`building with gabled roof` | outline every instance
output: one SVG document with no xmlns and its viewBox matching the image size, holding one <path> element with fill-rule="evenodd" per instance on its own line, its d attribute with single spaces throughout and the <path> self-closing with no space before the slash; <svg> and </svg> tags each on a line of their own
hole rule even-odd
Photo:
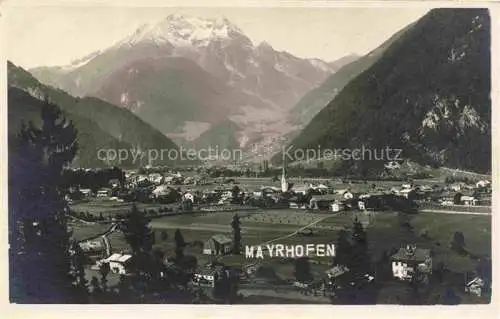
<svg viewBox="0 0 500 319">
<path fill-rule="evenodd" d="M 109 263 L 110 270 L 115 273 L 123 275 L 127 274 L 131 265 L 133 258 L 133 256 L 129 254 L 125 254 L 115 253 L 102 261 L 105 262 Z"/>
<path fill-rule="evenodd" d="M 465 288 L 465 292 L 468 292 L 476 295 L 480 298 L 485 288 L 485 281 L 481 278 L 476 276 L 471 280 L 466 283 Z"/>
<path fill-rule="evenodd" d="M 222 234 L 218 234 L 213 236 L 205 242 L 203 250 L 203 254 L 214 255 L 222 255 L 229 254 L 232 250 L 233 240 L 228 237 Z"/>
<path fill-rule="evenodd" d="M 398 252 L 391 256 L 392 269 L 394 277 L 403 280 L 411 280 L 418 276 L 417 280 L 425 280 L 430 273 L 432 273 L 432 259 L 430 249 L 417 248 L 416 245 L 408 245 L 399 249 Z"/>
</svg>

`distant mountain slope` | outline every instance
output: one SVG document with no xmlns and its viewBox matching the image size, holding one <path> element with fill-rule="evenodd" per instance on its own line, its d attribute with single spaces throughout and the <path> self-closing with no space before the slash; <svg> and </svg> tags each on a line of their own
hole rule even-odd
<svg viewBox="0 0 500 319">
<path fill-rule="evenodd" d="M 102 130 L 96 123 L 84 117 L 64 112 L 68 120 L 72 120 L 78 132 L 78 151 L 73 163 L 75 166 L 90 167 L 103 167 L 108 166 L 113 163 L 106 163 L 97 157 L 96 150 L 103 149 L 130 149 L 131 145 L 119 141 L 115 138 Z M 9 152 L 16 152 L 16 142 L 15 138 L 20 129 L 22 121 L 27 124 L 30 121 L 38 126 L 41 122 L 40 111 L 43 102 L 24 91 L 14 87 L 10 87 L 8 91 L 8 126 Z M 131 161 L 126 161 L 124 165 L 131 165 Z"/>
<path fill-rule="evenodd" d="M 302 96 L 319 85 L 337 69 L 323 60 L 298 58 L 289 53 L 275 50 L 267 43 L 254 44 L 239 28 L 226 19 L 206 19 L 174 14 L 168 16 L 160 21 L 143 25 L 132 34 L 76 66 L 40 68 L 30 70 L 39 80 L 64 90 L 75 96 L 94 96 L 130 110 L 168 136 L 174 136 L 180 140 L 203 130 L 192 123 L 198 123 L 206 129 L 205 125 L 213 126 L 224 120 L 230 120 L 238 124 L 238 130 L 233 137 L 242 145 L 247 140 L 259 141 L 261 130 L 278 136 L 289 131 L 289 125 L 283 118 Z M 268 128 L 262 130 L 255 128 L 261 126 Z"/>
<path fill-rule="evenodd" d="M 183 127 L 186 122 L 197 121 L 206 122 L 214 124 L 231 114 L 236 115 L 242 111 L 234 105 L 239 105 L 252 101 L 258 105 L 259 101 L 254 96 L 236 91 L 188 59 L 175 57 L 165 57 L 155 59 L 139 59 L 114 72 L 96 94 L 113 104 L 120 105 L 132 111 L 141 118 L 166 134 L 172 133 Z M 180 122 L 184 125 L 179 127 Z"/>
<path fill-rule="evenodd" d="M 200 149 L 209 146 L 212 148 L 218 148 L 219 152 L 225 149 L 230 150 L 236 149 L 240 146 L 236 137 L 236 133 L 239 129 L 238 125 L 233 122 L 229 120 L 226 120 L 213 126 L 208 130 L 201 134 L 198 138 L 193 141 L 194 147 Z"/>
<path fill-rule="evenodd" d="M 128 149 L 131 158 L 130 150 L 167 149 L 177 149 L 177 145 L 169 139 L 129 111 L 92 97 L 80 98 L 73 97 L 63 91 L 41 84 L 28 72 L 8 62 L 8 82 L 12 96 L 9 96 L 9 130 L 17 126 L 20 118 L 24 117 L 24 113 L 31 114 L 36 107 L 37 102 L 27 97 L 18 90 L 24 91 L 38 101 L 42 99 L 45 94 L 55 103 L 59 105 L 67 115 L 75 124 L 79 132 L 78 137 L 81 150 L 78 154 L 80 165 L 96 165 L 96 161 L 92 157 L 97 158 L 97 151 L 102 148 L 121 149 Z M 143 165 L 148 163 L 147 157 L 145 157 Z M 172 161 L 165 160 L 161 163 L 172 163 Z M 28 106 L 20 105 L 25 102 Z M 132 161 L 124 164 L 130 165 Z M 133 165 L 140 165 L 139 162 Z"/>
<path fill-rule="evenodd" d="M 348 83 L 378 60 L 389 46 L 401 36 L 405 31 L 411 27 L 411 25 L 398 32 L 373 51 L 363 57 L 359 57 L 354 55 L 350 55 L 333 63 L 339 65 L 343 65 L 339 70 L 330 76 L 318 87 L 307 93 L 293 108 L 290 113 L 290 122 L 297 125 L 301 128 L 305 127 L 314 117 L 320 111 L 331 101 L 335 98 L 335 97 Z"/>
<path fill-rule="evenodd" d="M 421 162 L 484 172 L 491 171 L 491 143 L 490 18 L 487 9 L 435 9 L 419 20 L 387 48 L 380 59 L 349 83 L 344 88 L 311 122 L 291 144 L 295 149 L 322 148 L 351 148 L 363 146 L 378 149 L 387 147 L 403 149 L 403 156 Z"/>
<path fill-rule="evenodd" d="M 336 70 L 339 70 L 346 65 L 347 65 L 361 58 L 361 56 L 357 54 L 352 54 L 354 53 L 347 55 L 338 59 L 328 63 L 331 66 Z"/>
</svg>

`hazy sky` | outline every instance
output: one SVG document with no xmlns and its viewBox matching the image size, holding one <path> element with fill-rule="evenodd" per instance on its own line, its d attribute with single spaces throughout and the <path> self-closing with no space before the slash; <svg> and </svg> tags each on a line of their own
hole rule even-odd
<svg viewBox="0 0 500 319">
<path fill-rule="evenodd" d="M 350 53 L 364 54 L 375 48 L 397 31 L 424 15 L 429 10 L 421 7 L 407 8 L 237 8 L 168 8 L 134 7 L 93 7 L 89 6 L 71 7 L 44 6 L 38 7 L 11 7 L 4 16 L 7 28 L 7 58 L 13 62 L 26 68 L 44 65 L 64 65 L 93 51 L 106 48 L 130 34 L 139 26 L 144 23 L 157 21 L 172 13 L 179 13 L 201 17 L 226 17 L 235 24 L 256 44 L 265 40 L 277 50 L 285 50 L 299 57 L 315 57 L 330 61 L 334 60 Z"/>
</svg>

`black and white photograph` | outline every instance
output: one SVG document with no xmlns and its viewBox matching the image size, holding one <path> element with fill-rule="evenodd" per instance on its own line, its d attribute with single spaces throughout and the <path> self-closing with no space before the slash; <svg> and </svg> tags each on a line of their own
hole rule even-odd
<svg viewBox="0 0 500 319">
<path fill-rule="evenodd" d="M 84 4 L 38 5 L 36 1 L 8 1 L 0 6 L 6 76 L 5 182 L 8 247 L 8 293 L 10 304 L 147 304 L 196 305 L 378 305 L 419 306 L 490 305 L 493 299 L 492 224 L 492 27 L 494 19 L 488 6 L 446 7 L 401 5 L 355 6 L 168 6 Z"/>
</svg>

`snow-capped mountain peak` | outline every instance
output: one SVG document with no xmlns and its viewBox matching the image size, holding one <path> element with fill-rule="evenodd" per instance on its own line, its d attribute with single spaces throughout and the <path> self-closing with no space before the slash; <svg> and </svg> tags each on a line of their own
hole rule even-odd
<svg viewBox="0 0 500 319">
<path fill-rule="evenodd" d="M 226 18 L 201 18 L 177 14 L 172 14 L 157 22 L 145 24 L 140 27 L 129 37 L 125 39 L 121 44 L 126 44 L 133 45 L 142 42 L 153 42 L 157 44 L 170 43 L 176 47 L 183 46 L 190 46 L 207 44 L 210 40 L 218 38 L 231 38 L 237 34 L 243 34 L 243 32 Z"/>
</svg>

